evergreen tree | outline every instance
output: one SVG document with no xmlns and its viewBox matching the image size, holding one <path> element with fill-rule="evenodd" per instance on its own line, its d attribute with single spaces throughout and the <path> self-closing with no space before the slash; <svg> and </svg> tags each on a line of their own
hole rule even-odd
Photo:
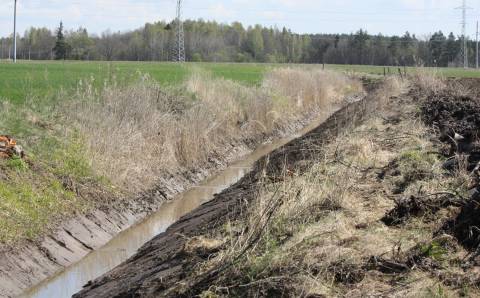
<svg viewBox="0 0 480 298">
<path fill-rule="evenodd" d="M 442 31 L 441 31 L 434 33 L 430 39 L 429 43 L 429 47 L 432 61 L 431 61 L 434 66 L 442 67 L 447 66 L 448 62 L 444 54 L 444 50 L 446 39 Z"/>
<path fill-rule="evenodd" d="M 61 60 L 61 59 L 65 60 L 67 58 L 67 54 L 69 50 L 69 45 L 66 43 L 65 38 L 63 32 L 63 22 L 60 22 L 60 26 L 57 30 L 55 48 L 54 46 L 53 50 L 55 53 L 55 59 L 57 60 Z"/>
<path fill-rule="evenodd" d="M 353 51 L 353 55 L 352 55 L 354 59 L 352 62 L 354 64 L 364 64 L 364 54 L 366 50 L 367 46 L 367 43 L 370 38 L 370 37 L 367 32 L 362 29 L 361 29 L 355 33 L 351 42 L 350 46 Z"/>
<path fill-rule="evenodd" d="M 457 41 L 455 36 L 454 35 L 452 31 L 449 35 L 443 51 L 444 60 L 446 60 L 447 64 L 455 61 L 459 53 L 460 49 L 460 45 L 459 41 Z"/>
<path fill-rule="evenodd" d="M 416 59 L 415 50 L 416 52 L 415 45 L 416 39 L 414 34 L 413 36 L 407 31 L 400 39 L 401 51 L 400 55 L 401 55 L 400 59 L 402 60 L 400 62 L 402 66 L 408 65 L 415 65 Z"/>
<path fill-rule="evenodd" d="M 400 45 L 401 39 L 400 37 L 395 35 L 395 36 L 390 37 L 390 39 L 389 44 L 387 48 L 389 52 L 390 59 L 389 60 L 389 64 L 392 65 L 399 65 L 400 63 Z"/>
</svg>

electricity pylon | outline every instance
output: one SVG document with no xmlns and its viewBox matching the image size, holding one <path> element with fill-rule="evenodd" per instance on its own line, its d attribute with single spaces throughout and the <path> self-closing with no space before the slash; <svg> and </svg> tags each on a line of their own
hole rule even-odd
<svg viewBox="0 0 480 298">
<path fill-rule="evenodd" d="M 184 30 L 182 16 L 182 0 L 177 0 L 176 18 L 175 23 L 175 41 L 173 51 L 173 61 L 176 62 L 185 62 L 185 49 Z"/>
<path fill-rule="evenodd" d="M 462 40 L 463 38 L 462 52 L 464 67 L 465 69 L 468 68 L 468 47 L 466 27 L 467 25 L 467 10 L 472 8 L 467 6 L 467 1 L 463 0 L 462 6 L 456 8 L 462 10 L 462 23 L 461 21 L 462 29 Z"/>
<path fill-rule="evenodd" d="M 14 42 L 13 43 L 13 60 L 15 64 L 17 61 L 17 42 L 16 25 L 17 7 L 17 0 L 14 0 L 14 27 L 13 38 Z"/>
</svg>

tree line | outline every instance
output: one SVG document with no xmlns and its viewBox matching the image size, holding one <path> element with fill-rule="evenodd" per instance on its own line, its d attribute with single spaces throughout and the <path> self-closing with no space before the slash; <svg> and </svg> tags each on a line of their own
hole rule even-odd
<svg viewBox="0 0 480 298">
<path fill-rule="evenodd" d="M 451 33 L 447 35 L 440 31 L 421 39 L 407 32 L 401 36 L 385 36 L 381 34 L 373 35 L 363 30 L 348 34 L 297 34 L 286 28 L 266 27 L 258 25 L 246 27 L 238 22 L 227 24 L 201 20 L 188 20 L 184 22 L 186 55 L 187 61 L 230 62 L 304 63 L 353 64 L 413 66 L 456 66 L 462 64 L 461 50 L 462 38 Z M 22 36 L 18 35 L 18 58 L 36 60 L 60 59 L 79 60 L 93 60 L 166 61 L 171 60 L 175 33 L 175 23 L 160 22 L 148 23 L 141 28 L 126 32 L 116 32 L 106 31 L 99 35 L 91 34 L 84 28 L 65 31 L 62 24 L 54 31 L 44 28 L 29 28 Z M 6 59 L 12 56 L 12 37 L 0 38 L 0 59 Z M 470 61 L 475 62 L 475 42 L 468 41 L 469 55 Z"/>
</svg>

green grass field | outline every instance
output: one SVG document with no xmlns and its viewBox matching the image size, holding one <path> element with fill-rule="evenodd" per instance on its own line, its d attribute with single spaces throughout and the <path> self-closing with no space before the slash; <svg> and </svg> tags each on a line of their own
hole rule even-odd
<svg viewBox="0 0 480 298">
<path fill-rule="evenodd" d="M 79 81 L 93 78 L 96 86 L 100 86 L 109 81 L 115 81 L 121 84 L 125 84 L 138 78 L 140 74 L 147 74 L 162 84 L 173 84 L 181 82 L 188 74 L 191 69 L 198 67 L 211 72 L 214 76 L 227 78 L 247 84 L 258 84 L 261 80 L 265 71 L 269 66 L 260 64 L 243 64 L 191 63 L 186 64 L 137 62 L 26 62 L 22 61 L 16 64 L 6 63 L 0 63 L 0 97 L 15 103 L 23 103 L 26 98 L 52 96 L 56 94 L 60 89 L 69 90 L 75 88 Z"/>
<path fill-rule="evenodd" d="M 365 73 L 377 75 L 384 75 L 384 68 L 388 74 L 388 69 L 391 74 L 398 74 L 398 67 L 390 66 L 380 66 L 358 65 L 327 65 L 326 68 L 329 69 L 341 71 L 345 71 L 359 73 Z M 480 70 L 473 69 L 451 68 L 433 68 L 422 68 L 424 69 L 445 77 L 468 78 L 480 78 Z M 420 68 L 414 67 L 406 67 L 407 74 L 411 74 L 416 72 Z M 400 70 L 404 71 L 403 66 Z"/>
<path fill-rule="evenodd" d="M 179 64 L 160 62 L 82 62 L 64 61 L 33 62 L 21 61 L 17 64 L 5 62 L 0 62 L 0 97 L 15 103 L 23 103 L 27 98 L 52 97 L 61 89 L 68 91 L 74 89 L 80 80 L 94 79 L 94 85 L 99 86 L 113 80 L 121 84 L 126 84 L 138 78 L 140 74 L 147 74 L 162 84 L 175 84 L 181 82 L 188 74 L 190 70 L 197 67 L 211 72 L 214 76 L 229 79 L 251 85 L 259 84 L 266 70 L 273 67 L 288 66 L 276 64 L 246 64 L 224 63 L 193 63 Z M 364 73 L 378 75 L 383 75 L 384 66 L 336 65 L 326 65 L 327 69 L 346 72 Z M 480 71 L 474 70 L 466 70 L 458 68 L 427 68 L 432 71 L 447 77 L 467 77 L 480 78 Z M 389 67 L 391 73 L 398 73 L 398 69 L 394 67 Z M 408 67 L 407 72 L 411 74 L 417 69 Z M 309 67 L 322 67 L 318 65 Z"/>
</svg>

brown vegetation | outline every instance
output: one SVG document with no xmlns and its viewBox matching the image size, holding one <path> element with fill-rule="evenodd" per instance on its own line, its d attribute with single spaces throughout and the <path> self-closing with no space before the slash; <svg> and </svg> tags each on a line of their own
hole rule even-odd
<svg viewBox="0 0 480 298">
<path fill-rule="evenodd" d="M 162 87 L 146 77 L 132 87 L 108 86 L 99 93 L 93 91 L 89 83 L 80 85 L 77 95 L 65 109 L 67 115 L 66 120 L 85 138 L 89 152 L 90 162 L 99 175 L 105 176 L 124 189 L 138 191 L 153 186 L 162 173 L 197 167 L 216 154 L 228 145 L 237 143 L 258 144 L 279 133 L 297 120 L 319 112 L 330 112 L 341 98 L 348 94 L 361 92 L 360 84 L 339 74 L 326 72 L 288 69 L 278 69 L 267 74 L 262 87 L 248 87 L 228 80 L 212 78 L 209 74 L 196 70 L 181 88 L 174 89 Z"/>
<path fill-rule="evenodd" d="M 250 296 L 362 296 L 367 295 L 419 297 L 428 296 L 475 295 L 479 279 L 470 271 L 463 272 L 461 259 L 466 253 L 451 236 L 434 237 L 443 221 L 451 217 L 462 205 L 471 177 L 464 169 L 458 168 L 449 175 L 442 167 L 444 158 L 434 153 L 438 144 L 434 143 L 430 130 L 422 124 L 414 104 L 404 94 L 399 98 L 387 95 L 382 106 L 372 118 L 363 125 L 344 134 L 324 148 L 308 148 L 318 151 L 318 157 L 306 172 L 294 173 L 282 181 L 273 184 L 267 183 L 248 213 L 245 224 L 243 219 L 229 224 L 229 228 L 222 235 L 230 240 L 231 246 L 218 255 L 212 262 L 224 263 L 233 262 L 234 266 L 221 274 L 204 290 L 203 295 L 239 295 L 246 292 Z M 377 92 L 382 95 L 386 90 L 398 94 L 391 86 Z M 241 255 L 242 262 L 230 260 Z M 235 235 L 232 231 L 245 231 Z M 392 228 L 382 223 L 387 221 Z"/>
<path fill-rule="evenodd" d="M 263 173 L 251 188 L 241 183 L 222 194 L 208 206 L 201 208 L 144 247 L 139 254 L 109 274 L 92 283 L 78 297 L 116 293 L 147 295 L 154 292 L 163 297 L 241 297 L 323 297 L 342 296 L 423 297 L 478 296 L 480 281 L 478 270 L 478 198 L 467 205 L 469 187 L 474 181 L 475 172 L 470 172 L 459 157 L 454 168 L 444 167 L 448 160 L 441 148 L 451 145 L 439 143 L 435 128 L 426 126 L 422 119 L 429 119 L 419 108 L 415 92 L 406 93 L 401 81 L 391 81 L 376 92 L 375 111 L 359 126 L 348 129 L 333 140 L 317 141 L 326 135 L 319 132 L 281 150 L 264 163 Z M 180 231 L 191 239 L 184 248 L 175 249 L 176 245 L 184 241 L 175 236 Z M 137 266 L 146 266 L 153 271 L 139 274 L 128 271 Z M 336 114 L 321 129 L 330 129 L 330 121 L 341 123 L 346 120 Z M 213 212 L 213 206 L 222 206 L 221 216 L 200 217 Z M 176 251 L 161 260 L 152 258 L 154 253 Z M 196 229 L 188 224 L 198 216 L 202 221 Z M 178 271 L 165 270 L 175 265 Z M 271 163 L 283 161 L 283 167 Z M 190 243 L 198 244 L 191 250 Z M 430 104 L 422 98 L 420 103 Z M 116 278 L 122 279 L 121 287 Z M 215 243 L 211 251 L 209 243 Z"/>
</svg>

